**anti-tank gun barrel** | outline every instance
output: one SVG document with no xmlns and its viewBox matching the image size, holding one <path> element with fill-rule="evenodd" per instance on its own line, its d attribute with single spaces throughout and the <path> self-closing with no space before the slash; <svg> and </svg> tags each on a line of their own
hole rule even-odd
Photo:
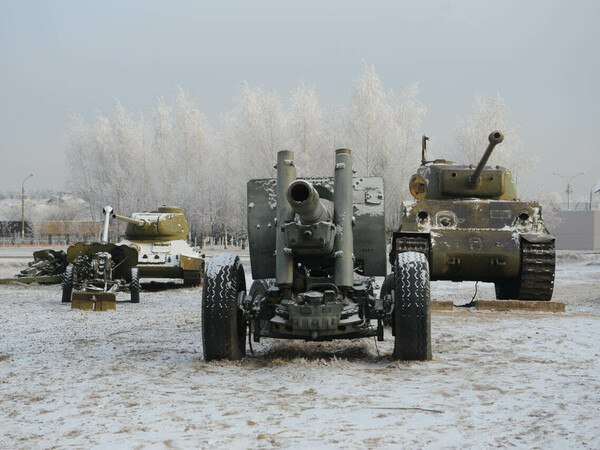
<svg viewBox="0 0 600 450">
<path fill-rule="evenodd" d="M 148 220 L 140 219 L 136 219 L 128 217 L 115 214 L 111 214 L 113 218 L 127 223 L 130 223 L 142 228 L 149 228 L 151 224 Z"/>
<path fill-rule="evenodd" d="M 102 238 L 101 242 L 104 244 L 108 243 L 108 238 L 110 222 L 111 212 L 112 214 L 113 208 L 110 206 L 106 206 L 103 208 L 103 212 L 105 216 L 103 229 Z"/>
<path fill-rule="evenodd" d="M 480 176 L 490 156 L 496 145 L 497 145 L 503 141 L 504 137 L 500 131 L 496 130 L 489 134 L 489 144 L 484 154 L 478 164 L 473 174 L 469 177 L 468 184 L 471 187 L 475 187 Z"/>
<path fill-rule="evenodd" d="M 299 179 L 292 182 L 287 189 L 286 196 L 289 203 L 296 214 L 298 214 L 301 223 L 307 225 L 318 223 L 318 222 L 331 220 L 331 214 L 320 200 L 319 194 L 311 183 L 305 180 Z"/>
</svg>

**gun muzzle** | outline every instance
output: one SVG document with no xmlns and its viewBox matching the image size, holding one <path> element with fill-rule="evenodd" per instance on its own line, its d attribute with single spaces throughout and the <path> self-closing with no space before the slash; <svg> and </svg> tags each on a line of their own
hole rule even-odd
<svg viewBox="0 0 600 450">
<path fill-rule="evenodd" d="M 327 210 L 320 200 L 319 194 L 311 183 L 305 180 L 300 179 L 292 182 L 287 189 L 286 197 L 294 212 L 297 213 L 302 224 L 308 225 L 327 220 L 331 220 L 331 215 Z"/>
<path fill-rule="evenodd" d="M 469 177 L 468 184 L 471 187 L 475 187 L 483 169 L 496 145 L 497 145 L 503 141 L 504 137 L 500 131 L 496 130 L 491 133 L 488 138 L 489 144 L 483 156 L 477 166 L 474 173 Z"/>
</svg>

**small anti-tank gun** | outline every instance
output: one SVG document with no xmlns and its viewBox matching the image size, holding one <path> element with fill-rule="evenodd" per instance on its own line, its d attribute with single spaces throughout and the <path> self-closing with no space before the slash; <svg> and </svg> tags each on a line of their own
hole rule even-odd
<svg viewBox="0 0 600 450">
<path fill-rule="evenodd" d="M 416 258 L 399 261 L 399 281 L 404 275 L 404 284 L 398 286 L 398 296 L 375 297 L 371 277 L 386 274 L 383 179 L 375 177 L 353 177 L 351 150 L 340 149 L 335 152 L 335 172 L 333 178 L 297 179 L 293 151 L 280 151 L 277 156 L 277 179 L 251 180 L 248 184 L 248 231 L 253 283 L 247 295 L 244 272 L 239 257 L 229 254 L 214 255 L 208 263 L 202 298 L 202 328 L 205 359 L 241 359 L 245 353 L 246 330 L 250 329 L 249 337 L 257 342 L 262 338 L 301 339 L 308 341 L 324 341 L 365 337 L 383 338 L 383 319 L 394 316 L 395 337 L 394 356 L 403 359 L 431 359 L 429 315 L 429 293 L 427 264 L 420 254 L 414 254 Z"/>
<path fill-rule="evenodd" d="M 110 220 L 113 209 L 109 205 L 103 209 L 104 217 L 104 223 L 101 242 L 89 243 L 79 242 L 68 248 L 67 253 L 67 259 L 68 265 L 63 276 L 63 285 L 62 302 L 69 302 L 76 300 L 93 299 L 96 294 L 102 294 L 102 299 L 115 301 L 117 292 L 128 290 L 131 294 L 131 301 L 135 303 L 139 302 L 139 279 L 137 266 L 138 254 L 136 249 L 126 245 L 109 243 Z"/>
</svg>

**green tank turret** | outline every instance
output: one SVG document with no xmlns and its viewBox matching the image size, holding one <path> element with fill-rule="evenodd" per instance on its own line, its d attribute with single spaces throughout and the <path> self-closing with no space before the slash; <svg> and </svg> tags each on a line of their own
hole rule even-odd
<svg viewBox="0 0 600 450">
<path fill-rule="evenodd" d="M 160 207 L 157 211 L 137 213 L 134 213 L 132 217 L 127 217 L 113 214 L 113 218 L 127 223 L 125 234 L 125 238 L 132 241 L 159 241 L 186 240 L 189 233 L 189 227 L 182 208 L 172 207 Z"/>
<path fill-rule="evenodd" d="M 125 240 L 121 242 L 135 248 L 138 252 L 138 268 L 140 278 L 178 278 L 183 279 L 185 285 L 196 286 L 201 284 L 204 267 L 204 258 L 199 252 L 187 243 L 189 227 L 182 208 L 162 206 L 156 211 L 135 213 L 130 217 L 113 214 L 113 218 L 127 223 L 124 236 Z"/>
<path fill-rule="evenodd" d="M 553 292 L 555 264 L 554 236 L 550 235 L 544 225 L 541 205 L 536 202 L 523 202 L 518 199 L 511 172 L 500 166 L 485 166 L 494 148 L 505 138 L 499 130 L 489 134 L 489 146 L 476 167 L 439 159 L 431 161 L 427 160 L 426 143 L 427 137 L 423 138 L 422 163 L 416 174 L 410 178 L 409 189 L 415 200 L 404 202 L 400 229 L 394 232 L 390 260 L 394 260 L 397 254 L 408 251 L 418 251 L 425 254 L 430 264 L 431 280 L 474 281 L 494 282 L 497 299 L 550 300 Z M 389 289 L 390 281 L 383 288 Z"/>
</svg>

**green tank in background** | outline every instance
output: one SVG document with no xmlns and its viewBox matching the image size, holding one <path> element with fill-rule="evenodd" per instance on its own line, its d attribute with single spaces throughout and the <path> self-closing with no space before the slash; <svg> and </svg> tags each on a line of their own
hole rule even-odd
<svg viewBox="0 0 600 450">
<path fill-rule="evenodd" d="M 126 222 L 125 239 L 119 243 L 128 245 L 138 250 L 138 259 L 137 266 L 140 278 L 178 278 L 183 280 L 185 286 L 197 286 L 202 284 L 204 268 L 204 256 L 188 244 L 187 239 L 189 232 L 189 227 L 182 208 L 162 206 L 157 211 L 133 213 L 132 218 L 113 214 L 113 218 Z"/>
<path fill-rule="evenodd" d="M 473 281 L 494 282 L 497 300 L 510 299 L 548 301 L 552 298 L 555 269 L 555 237 L 549 234 L 543 222 L 542 209 L 540 203 L 519 201 L 511 172 L 500 166 L 490 167 L 485 165 L 495 146 L 505 138 L 499 130 L 489 134 L 489 146 L 476 167 L 439 159 L 428 162 L 426 152 L 426 139 L 423 135 L 422 165 L 411 178 L 409 186 L 414 200 L 404 203 L 400 229 L 393 234 L 390 261 L 395 261 L 397 254 L 409 251 L 423 252 L 429 261 L 431 280 Z M 390 289 L 391 280 L 387 278 L 382 289 L 382 296 Z"/>
</svg>

